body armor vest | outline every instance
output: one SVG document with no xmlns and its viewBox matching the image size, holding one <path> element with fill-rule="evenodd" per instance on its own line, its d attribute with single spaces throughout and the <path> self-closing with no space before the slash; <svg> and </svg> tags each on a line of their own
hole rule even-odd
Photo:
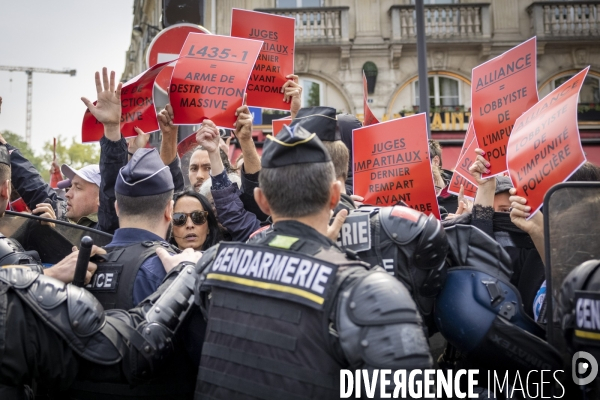
<svg viewBox="0 0 600 400">
<path fill-rule="evenodd" d="M 344 254 L 335 248 L 325 249 L 319 243 L 277 234 L 259 240 L 259 244 L 220 244 L 214 261 L 205 268 L 206 280 L 201 290 L 209 290 L 212 296 L 210 306 L 207 331 L 201 359 L 196 398 L 233 399 L 339 399 L 339 369 L 348 367 L 338 343 L 329 331 L 334 329 L 330 323 L 338 292 L 359 277 L 369 272 L 365 263 L 349 261 Z"/>
<path fill-rule="evenodd" d="M 149 258 L 156 255 L 156 248 L 161 247 L 165 247 L 169 252 L 174 253 L 179 252 L 166 242 L 158 241 L 145 241 L 126 246 L 111 247 L 107 249 L 107 254 L 102 257 L 103 262 L 97 263 L 97 269 L 90 282 L 85 288 L 93 294 L 100 302 L 105 310 L 117 308 L 127 310 L 136 306 L 133 302 L 133 289 L 136 276 L 142 264 Z"/>
<path fill-rule="evenodd" d="M 156 378 L 151 381 L 132 388 L 127 382 L 117 383 L 97 382 L 98 376 L 94 376 L 94 381 L 82 380 L 75 381 L 71 387 L 68 396 L 74 399 L 98 400 L 109 398 L 113 400 L 138 398 L 147 400 L 172 399 L 189 399 L 193 393 L 194 383 L 193 378 L 196 368 L 187 355 L 183 345 L 179 345 L 161 372 Z M 98 263 L 98 267 L 91 281 L 85 288 L 97 298 L 105 309 L 122 309 L 127 310 L 137 306 L 133 302 L 133 292 L 134 282 L 140 267 L 150 257 L 156 255 L 156 248 L 163 247 L 172 254 L 180 251 L 166 242 L 158 241 L 145 241 L 127 246 L 111 247 L 107 249 L 108 253 L 101 258 L 106 261 Z"/>
</svg>

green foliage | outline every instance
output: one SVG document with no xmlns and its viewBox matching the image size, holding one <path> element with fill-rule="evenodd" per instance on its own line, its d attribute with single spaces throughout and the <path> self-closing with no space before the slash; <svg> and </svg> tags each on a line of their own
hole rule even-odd
<svg viewBox="0 0 600 400">
<path fill-rule="evenodd" d="M 76 143 L 75 138 L 67 139 L 60 136 L 57 138 L 56 155 L 56 160 L 59 165 L 66 164 L 78 169 L 86 165 L 99 163 L 100 155 L 100 147 L 98 143 L 88 144 Z M 42 155 L 37 155 L 22 137 L 16 133 L 4 130 L 1 134 L 9 144 L 19 149 L 22 155 L 32 163 L 46 182 L 50 181 L 50 167 L 53 160 L 53 139 L 44 143 Z"/>
<path fill-rule="evenodd" d="M 98 164 L 100 159 L 100 148 L 98 143 L 86 144 L 76 143 L 75 138 L 71 138 L 70 144 L 67 147 L 68 140 L 60 136 L 57 138 L 56 153 L 57 164 L 67 164 L 76 169 L 82 168 L 84 166 L 92 164 Z M 49 168 L 53 158 L 53 141 L 51 140 L 44 143 L 44 153 L 43 158 Z"/>
<path fill-rule="evenodd" d="M 312 82 L 311 81 L 310 86 L 308 93 L 308 101 L 306 107 L 319 106 L 320 104 L 320 89 L 319 84 Z"/>
<path fill-rule="evenodd" d="M 32 163 L 46 181 L 50 180 L 49 179 L 49 164 L 47 167 L 43 158 L 39 156 L 37 156 L 29 146 L 23 137 L 15 133 L 10 131 L 5 130 L 0 133 L 8 143 L 15 147 L 19 149 L 20 153 Z"/>
</svg>

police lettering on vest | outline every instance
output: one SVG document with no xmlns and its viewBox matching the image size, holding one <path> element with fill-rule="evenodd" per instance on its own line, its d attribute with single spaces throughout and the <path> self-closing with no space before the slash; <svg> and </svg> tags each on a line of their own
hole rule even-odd
<svg viewBox="0 0 600 400">
<path fill-rule="evenodd" d="M 584 291 L 576 291 L 575 295 L 576 323 L 575 335 L 582 339 L 600 340 L 600 293 Z"/>
<path fill-rule="evenodd" d="M 99 264 L 97 270 L 92 277 L 91 281 L 85 286 L 87 290 L 98 291 L 109 291 L 113 292 L 117 290 L 119 279 L 120 273 L 122 269 L 122 266 L 113 264 L 109 265 L 105 265 Z"/>
<path fill-rule="evenodd" d="M 230 244 L 222 243 L 219 247 L 219 251 L 207 275 L 206 285 L 220 286 L 284 299 L 304 304 L 316 309 L 322 309 L 330 287 L 336 275 L 337 266 L 306 255 L 290 251 L 282 251 L 269 247 L 240 244 Z"/>
</svg>

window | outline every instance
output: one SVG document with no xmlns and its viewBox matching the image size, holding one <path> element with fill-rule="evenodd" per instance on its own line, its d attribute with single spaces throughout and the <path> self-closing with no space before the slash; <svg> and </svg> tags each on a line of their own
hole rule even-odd
<svg viewBox="0 0 600 400">
<path fill-rule="evenodd" d="M 374 94 L 375 88 L 378 72 L 377 66 L 373 62 L 369 61 L 363 65 L 363 70 L 366 78 L 367 84 L 367 90 L 368 94 Z"/>
<path fill-rule="evenodd" d="M 457 0 L 424 0 L 424 4 L 452 4 L 460 2 Z M 415 0 L 411 0 L 411 4 L 415 4 Z"/>
<path fill-rule="evenodd" d="M 584 82 L 579 95 L 579 105 L 585 105 L 596 104 L 600 103 L 600 78 L 588 74 Z M 572 75 L 568 75 L 554 80 L 551 89 L 553 90 L 560 86 L 572 77 Z"/>
<path fill-rule="evenodd" d="M 321 106 L 323 99 L 323 94 L 324 84 L 314 80 L 305 78 L 300 78 L 299 83 L 303 87 L 302 98 L 302 106 L 306 107 Z"/>
<path fill-rule="evenodd" d="M 448 107 L 454 107 L 462 105 L 460 95 L 460 82 L 455 79 L 437 75 L 428 77 L 430 106 L 431 108 Z M 417 107 L 420 103 L 419 96 L 419 83 L 418 80 L 414 82 L 415 104 Z"/>
<path fill-rule="evenodd" d="M 322 0 L 277 0 L 277 8 L 301 8 L 306 7 L 304 8 L 315 7 L 322 7 Z"/>
</svg>

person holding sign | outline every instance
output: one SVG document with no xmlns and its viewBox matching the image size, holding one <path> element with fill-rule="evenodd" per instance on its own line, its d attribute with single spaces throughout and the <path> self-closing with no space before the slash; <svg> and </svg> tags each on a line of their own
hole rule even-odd
<svg viewBox="0 0 600 400">
<path fill-rule="evenodd" d="M 524 311 L 533 318 L 533 312 L 530 306 L 533 302 L 538 289 L 544 279 L 544 266 L 542 257 L 543 245 L 543 236 L 541 248 L 537 229 L 528 229 L 535 224 L 525 225 L 519 222 L 516 216 L 520 211 L 514 209 L 515 205 L 519 200 L 509 196 L 509 192 L 513 196 L 515 192 L 510 178 L 502 176 L 487 178 L 482 178 L 482 174 L 489 169 L 490 163 L 483 157 L 484 153 L 482 149 L 476 149 L 476 161 L 469 167 L 473 177 L 476 181 L 478 188 L 472 211 L 471 224 L 479 228 L 500 243 L 510 256 L 512 274 L 510 282 L 517 287 L 525 305 Z M 520 209 L 520 204 L 516 208 Z"/>
</svg>

